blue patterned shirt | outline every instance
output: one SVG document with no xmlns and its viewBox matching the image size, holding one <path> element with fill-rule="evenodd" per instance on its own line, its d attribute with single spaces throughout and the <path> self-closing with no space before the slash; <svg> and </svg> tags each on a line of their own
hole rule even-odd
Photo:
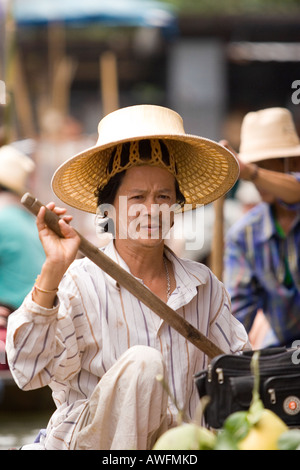
<svg viewBox="0 0 300 470">
<path fill-rule="evenodd" d="M 298 214 L 288 235 L 279 234 L 276 228 L 271 206 L 265 203 L 261 203 L 247 213 L 232 227 L 227 234 L 224 269 L 224 283 L 231 297 L 233 314 L 243 323 L 247 331 L 250 330 L 258 310 L 262 309 L 267 317 L 274 332 L 278 339 L 273 345 L 289 345 L 295 340 L 300 339 L 300 208 L 296 206 Z"/>
</svg>

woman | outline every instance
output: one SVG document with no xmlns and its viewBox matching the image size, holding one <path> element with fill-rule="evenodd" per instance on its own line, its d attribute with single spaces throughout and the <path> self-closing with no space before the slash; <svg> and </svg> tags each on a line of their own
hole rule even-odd
<svg viewBox="0 0 300 470">
<path fill-rule="evenodd" d="M 63 217 L 60 224 L 64 239 L 59 239 L 44 223 L 45 208 L 41 208 L 36 221 L 47 260 L 33 290 L 10 321 L 8 355 L 12 372 L 18 385 L 26 389 L 50 385 L 57 408 L 49 423 L 43 445 L 47 449 L 151 449 L 158 436 L 169 427 L 176 425 L 177 408 L 156 378 L 159 373 L 168 384 L 178 407 L 190 418 L 194 415 L 198 399 L 192 376 L 206 365 L 207 358 L 132 295 L 86 258 L 74 261 L 80 240 L 69 224 L 71 218 L 51 202 L 47 207 Z M 119 110 L 105 117 L 99 124 L 99 138 L 96 146 L 72 158 L 59 168 L 53 178 L 53 190 L 67 204 L 94 213 L 98 205 L 105 206 L 105 223 L 113 219 L 115 239 L 104 248 L 105 253 L 143 283 L 225 351 L 236 353 L 249 346 L 244 328 L 230 314 L 230 302 L 223 286 L 206 267 L 192 261 L 180 260 L 164 246 L 165 221 L 172 223 L 172 209 L 174 205 L 182 210 L 210 202 L 226 192 L 238 177 L 238 166 L 233 155 L 221 146 L 209 140 L 185 134 L 180 116 L 171 110 L 156 106 L 136 106 Z"/>
</svg>

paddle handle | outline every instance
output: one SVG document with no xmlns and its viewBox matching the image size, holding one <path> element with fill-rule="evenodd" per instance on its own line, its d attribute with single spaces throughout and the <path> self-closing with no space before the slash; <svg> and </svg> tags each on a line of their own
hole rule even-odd
<svg viewBox="0 0 300 470">
<path fill-rule="evenodd" d="M 98 248 L 77 232 L 80 238 L 80 243 L 79 250 L 100 268 L 124 287 L 162 319 L 210 358 L 223 354 L 223 351 L 187 321 L 129 273 L 122 268 Z M 22 204 L 31 212 L 36 216 L 43 204 L 30 194 L 26 192 L 21 200 Z M 58 221 L 59 217 L 54 213 L 46 208 L 45 221 L 48 227 L 55 232 L 58 236 L 62 237 Z"/>
</svg>

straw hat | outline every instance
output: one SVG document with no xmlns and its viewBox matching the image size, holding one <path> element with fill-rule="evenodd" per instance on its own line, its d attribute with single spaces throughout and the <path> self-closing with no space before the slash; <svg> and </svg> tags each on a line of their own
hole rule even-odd
<svg viewBox="0 0 300 470">
<path fill-rule="evenodd" d="M 248 113 L 244 118 L 241 129 L 241 140 L 239 156 L 243 162 L 247 163 L 276 158 L 282 158 L 287 157 L 300 156 L 300 143 L 290 111 L 284 108 L 276 107 Z"/>
<path fill-rule="evenodd" d="M 35 165 L 31 158 L 15 148 L 13 145 L 5 145 L 0 148 L 0 184 L 21 196 L 26 190 L 26 184 L 29 176 L 31 172 L 33 172 Z"/>
<path fill-rule="evenodd" d="M 114 149 L 121 143 L 139 141 L 145 139 L 162 139 L 168 150 L 170 155 L 174 156 L 177 169 L 177 179 L 180 188 L 186 199 L 186 203 L 194 208 L 199 204 L 207 204 L 224 195 L 235 183 L 239 174 L 239 166 L 233 154 L 216 142 L 201 137 L 185 134 L 182 119 L 176 112 L 164 107 L 149 105 L 138 105 L 120 109 L 105 116 L 100 122 L 98 127 L 99 137 L 95 146 L 73 157 L 60 166 L 56 171 L 52 180 L 52 187 L 55 194 L 63 201 L 69 205 L 85 211 L 95 213 L 97 208 L 97 201 L 94 195 L 96 188 L 100 185 L 104 185 L 108 182 L 107 166 Z"/>
</svg>

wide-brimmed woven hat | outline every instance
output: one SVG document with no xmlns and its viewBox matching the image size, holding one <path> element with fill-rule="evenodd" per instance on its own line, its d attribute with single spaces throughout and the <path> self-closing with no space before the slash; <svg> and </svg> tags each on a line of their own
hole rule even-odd
<svg viewBox="0 0 300 470">
<path fill-rule="evenodd" d="M 241 128 L 241 139 L 239 155 L 243 162 L 248 163 L 277 158 L 300 156 L 300 141 L 298 136 L 296 130 L 292 115 L 288 109 L 277 107 L 264 109 L 256 112 L 250 112 L 244 117 Z"/>
<path fill-rule="evenodd" d="M 23 195 L 27 188 L 28 178 L 35 168 L 35 165 L 32 159 L 17 149 L 12 145 L 5 145 L 0 148 L 0 184 L 21 196 Z"/>
<path fill-rule="evenodd" d="M 56 171 L 52 180 L 52 187 L 55 194 L 64 202 L 73 207 L 89 212 L 95 213 L 97 208 L 97 201 L 94 193 L 98 186 L 104 186 L 108 180 L 107 167 L 113 151 L 119 144 L 147 139 L 162 139 L 169 152 L 175 159 L 177 172 L 176 176 L 181 191 L 185 196 L 187 204 L 194 208 L 198 205 L 210 203 L 225 194 L 235 183 L 239 174 L 239 166 L 233 154 L 216 142 L 202 137 L 185 134 L 182 118 L 175 112 L 167 108 L 151 105 L 138 105 L 120 109 L 109 114 L 101 120 L 98 127 L 99 137 L 95 146 L 73 157 L 60 166 Z"/>
</svg>

